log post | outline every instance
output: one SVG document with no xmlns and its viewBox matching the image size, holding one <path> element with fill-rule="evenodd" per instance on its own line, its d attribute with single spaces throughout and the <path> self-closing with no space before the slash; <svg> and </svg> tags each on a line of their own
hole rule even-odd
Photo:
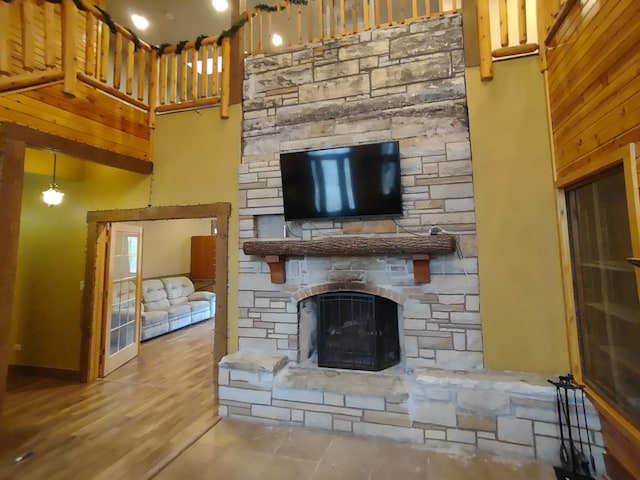
<svg viewBox="0 0 640 480">
<path fill-rule="evenodd" d="M 150 60 L 148 86 L 149 95 L 148 93 L 149 116 L 149 127 L 153 129 L 155 127 L 156 109 L 158 105 L 158 71 L 159 63 L 158 58 L 155 52 L 151 52 L 149 60 Z"/>
<path fill-rule="evenodd" d="M 480 70 L 481 80 L 491 80 L 493 77 L 493 62 L 491 48 L 491 38 L 489 10 L 489 0 L 478 0 L 477 8 L 478 22 L 479 47 L 480 57 Z"/>
<path fill-rule="evenodd" d="M 221 101 L 220 114 L 223 119 L 229 118 L 230 92 L 230 70 L 231 60 L 230 56 L 231 48 L 230 38 L 227 37 L 222 40 L 222 71 L 221 94 Z"/>
<path fill-rule="evenodd" d="M 3 124 L 0 122 L 0 300 L 0 419 L 2 415 L 2 409 L 6 386 L 8 366 L 11 353 L 10 329 L 14 303 L 13 298 L 15 287 L 22 195 L 24 176 L 24 161 L 25 143 L 5 138 Z"/>
<path fill-rule="evenodd" d="M 0 2 L 0 76 L 6 76 L 10 74 L 11 52 L 11 31 L 10 16 L 11 14 L 10 9 L 12 8 L 11 4 L 4 2 Z"/>
<path fill-rule="evenodd" d="M 29 72 L 33 71 L 34 67 L 35 43 L 34 10 L 32 0 L 23 0 L 20 5 L 22 33 L 22 59 L 23 69 Z"/>
<path fill-rule="evenodd" d="M 63 0 L 62 7 L 62 47 L 63 51 L 62 60 L 62 66 L 64 75 L 63 92 L 69 95 L 75 96 L 77 77 L 77 41 L 76 28 L 78 16 L 78 12 L 76 7 L 72 0 Z"/>
</svg>

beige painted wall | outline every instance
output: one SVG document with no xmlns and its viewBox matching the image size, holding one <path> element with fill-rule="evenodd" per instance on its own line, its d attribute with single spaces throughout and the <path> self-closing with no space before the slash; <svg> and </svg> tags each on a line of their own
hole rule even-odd
<svg viewBox="0 0 640 480">
<path fill-rule="evenodd" d="M 233 105 L 230 109 L 230 118 L 221 121 L 218 108 L 214 108 L 161 115 L 156 119 L 155 140 L 155 170 L 153 178 L 151 199 L 153 206 L 180 205 L 221 202 L 229 202 L 232 206 L 229 230 L 229 299 L 228 303 L 229 351 L 237 350 L 238 286 L 238 173 L 241 151 L 240 129 L 242 118 L 241 105 Z"/>
<path fill-rule="evenodd" d="M 478 67 L 467 69 L 466 74 L 477 219 L 481 314 L 486 368 L 552 373 L 569 371 L 556 220 L 556 212 L 543 84 L 537 57 L 531 56 L 520 59 L 496 62 L 493 81 L 481 82 Z"/>
<path fill-rule="evenodd" d="M 212 235 L 215 219 L 179 219 L 173 220 L 134 222 L 143 228 L 143 253 L 142 272 L 143 278 L 151 278 L 190 273 L 190 262 L 191 236 Z"/>
<path fill-rule="evenodd" d="M 20 232 L 16 289 L 11 331 L 12 345 L 21 345 L 21 351 L 14 351 L 11 363 L 26 365 L 75 370 L 79 369 L 81 308 L 82 296 L 81 283 L 84 279 L 85 251 L 87 235 L 86 214 L 88 210 L 143 207 L 148 200 L 149 179 L 145 176 L 64 157 L 58 159 L 58 185 L 65 193 L 63 204 L 49 209 L 41 200 L 41 192 L 47 188 L 51 179 L 50 175 L 25 174 Z M 31 163 L 28 150 L 26 162 L 26 171 L 36 170 Z"/>
<path fill-rule="evenodd" d="M 158 116 L 155 145 L 155 171 L 150 191 L 150 177 L 85 162 L 82 166 L 67 164 L 76 160 L 63 156 L 58 157 L 58 184 L 66 194 L 63 205 L 48 209 L 41 200 L 41 192 L 47 188 L 51 179 L 50 174 L 25 173 L 14 315 L 11 329 L 12 345 L 21 344 L 21 350 L 13 352 L 11 363 L 74 370 L 79 369 L 81 297 L 80 283 L 84 278 L 85 252 L 87 235 L 86 214 L 89 210 L 145 207 L 151 201 L 154 206 L 181 205 L 220 202 L 231 202 L 232 206 L 229 241 L 230 247 L 229 307 L 230 349 L 237 343 L 237 313 L 238 255 L 237 178 L 240 155 L 240 133 L 241 111 L 239 106 L 232 106 L 230 120 L 221 120 L 217 108 Z M 49 159 L 33 153 L 34 158 L 26 164 L 26 172 L 48 172 Z"/>
</svg>

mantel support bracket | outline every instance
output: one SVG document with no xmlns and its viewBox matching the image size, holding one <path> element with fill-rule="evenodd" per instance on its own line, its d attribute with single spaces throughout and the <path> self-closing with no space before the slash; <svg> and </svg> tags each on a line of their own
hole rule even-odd
<svg viewBox="0 0 640 480">
<path fill-rule="evenodd" d="M 416 284 L 430 283 L 430 255 L 426 254 L 417 254 L 413 255 L 414 275 L 414 280 Z"/>
<path fill-rule="evenodd" d="M 284 284 L 286 281 L 286 276 L 285 263 L 286 257 L 277 255 L 268 255 L 264 257 L 264 258 L 268 265 L 269 266 L 271 282 L 275 284 Z"/>
</svg>

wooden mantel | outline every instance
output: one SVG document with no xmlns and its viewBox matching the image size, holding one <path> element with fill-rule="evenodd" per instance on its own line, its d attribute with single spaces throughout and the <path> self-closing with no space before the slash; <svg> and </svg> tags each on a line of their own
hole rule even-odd
<svg viewBox="0 0 640 480">
<path fill-rule="evenodd" d="M 341 237 L 312 240 L 265 240 L 245 241 L 243 245 L 243 252 L 247 255 L 262 256 L 269 265 L 272 283 L 284 284 L 286 280 L 285 269 L 286 256 L 365 256 L 388 255 L 411 255 L 414 263 L 414 277 L 416 283 L 430 283 L 430 256 L 452 254 L 456 249 L 456 241 L 454 236 L 442 234 L 436 235 L 391 237 Z"/>
</svg>

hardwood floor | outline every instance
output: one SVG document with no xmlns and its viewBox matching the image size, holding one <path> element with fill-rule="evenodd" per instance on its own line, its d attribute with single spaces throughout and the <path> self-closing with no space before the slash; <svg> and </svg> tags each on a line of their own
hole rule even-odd
<svg viewBox="0 0 640 480">
<path fill-rule="evenodd" d="M 56 480 L 95 479 L 149 479 L 200 437 L 217 422 L 217 402 L 214 397 L 213 372 L 213 321 L 207 321 L 142 344 L 139 356 L 104 379 L 89 385 L 56 380 L 20 379 L 12 384 L 6 399 L 4 433 L 0 439 L 0 479 Z M 15 463 L 16 457 L 30 453 L 22 462 Z"/>
</svg>

